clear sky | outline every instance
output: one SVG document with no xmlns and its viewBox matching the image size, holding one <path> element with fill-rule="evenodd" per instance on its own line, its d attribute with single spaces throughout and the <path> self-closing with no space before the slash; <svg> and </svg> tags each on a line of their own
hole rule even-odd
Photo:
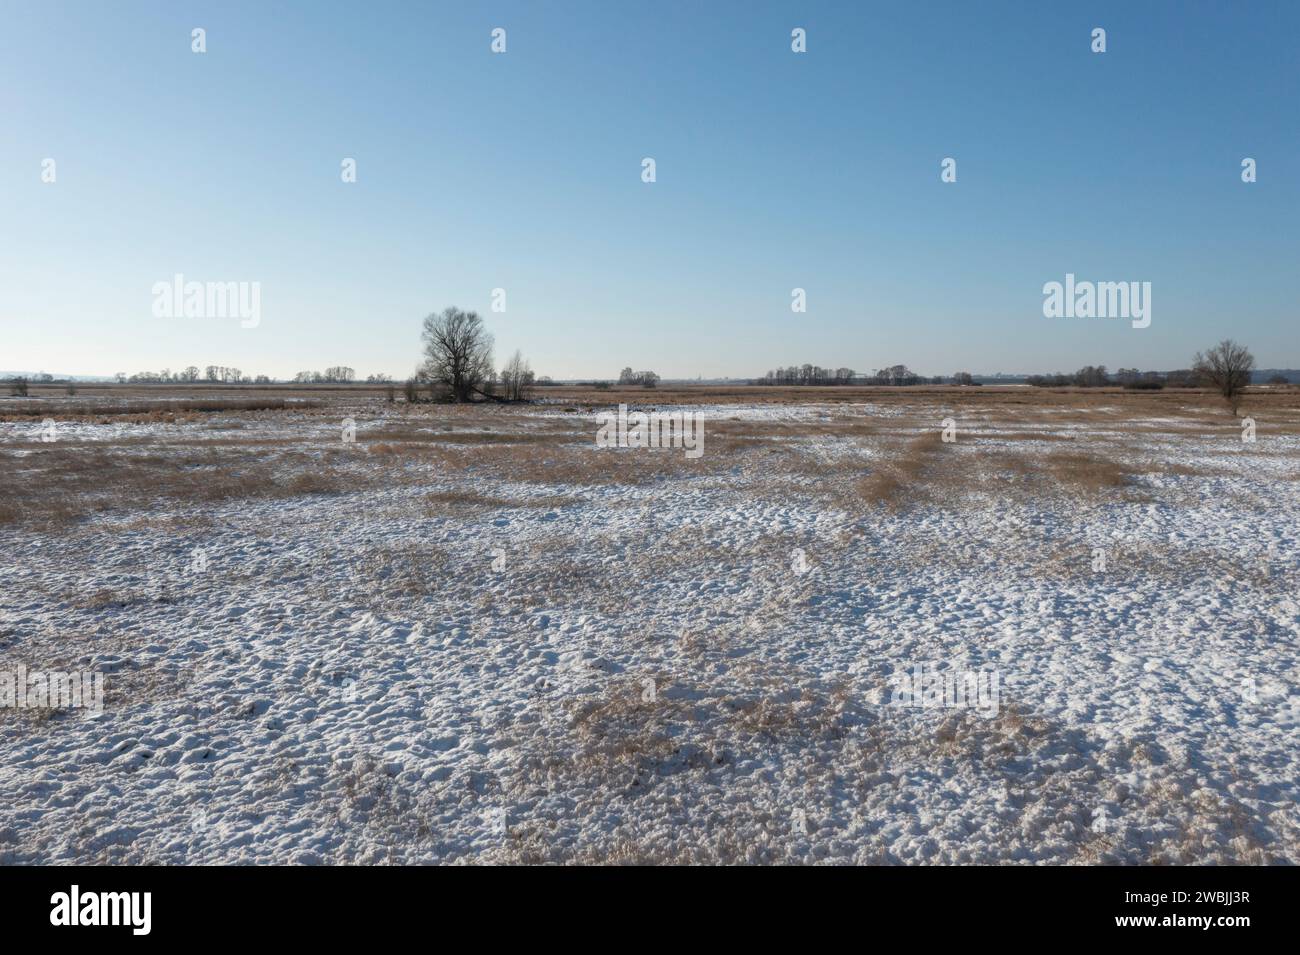
<svg viewBox="0 0 1300 955">
<path fill-rule="evenodd" d="M 0 368 L 97 375 L 219 363 L 278 377 L 337 364 L 405 377 L 418 362 L 421 317 L 450 304 L 480 311 L 496 338 L 498 363 L 516 348 L 553 378 L 613 377 L 627 364 L 669 377 L 755 376 L 776 365 L 807 362 L 869 370 L 901 362 L 922 373 L 1072 370 L 1082 365 L 1187 367 L 1192 353 L 1230 335 L 1250 345 L 1261 367 L 1300 367 L 1296 282 L 1300 274 L 1300 4 L 1294 2 L 950 3 L 567 2 L 495 3 L 39 3 L 0 3 Z M 1069 273 L 1093 281 L 1151 281 L 1152 323 L 1043 317 L 1043 285 Z M 188 280 L 260 282 L 261 323 L 249 329 L 233 318 L 157 318 L 151 288 L 179 272 Z M 808 53 L 791 52 L 792 28 L 806 28 Z M 807 313 L 790 311 L 792 288 L 807 289 Z M 492 28 L 506 29 L 507 53 L 490 52 Z M 943 158 L 957 159 L 957 182 L 939 181 Z M 1107 29 L 1107 52 L 1091 53 L 1091 30 Z M 1258 182 L 1241 182 L 1242 158 L 1257 160 Z M 207 53 L 191 52 L 192 28 L 205 28 Z M 357 183 L 342 182 L 341 161 L 356 158 Z M 491 289 L 506 289 L 506 312 L 491 312 Z M 642 183 L 642 158 L 655 158 L 657 182 Z M 41 182 L 44 159 L 55 159 L 56 182 Z"/>
</svg>

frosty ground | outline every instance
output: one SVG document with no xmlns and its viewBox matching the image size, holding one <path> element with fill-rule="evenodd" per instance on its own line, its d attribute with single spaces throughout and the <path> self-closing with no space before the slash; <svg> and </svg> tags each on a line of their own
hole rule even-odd
<svg viewBox="0 0 1300 955">
<path fill-rule="evenodd" d="M 0 863 L 157 863 L 1127 863 L 1300 862 L 1297 526 L 1300 497 L 1300 393 L 1247 398 L 1257 440 L 1210 395 L 903 389 L 767 400 L 758 389 L 736 397 L 677 394 L 675 408 L 705 413 L 705 452 L 595 447 L 596 416 L 622 401 L 646 410 L 669 398 L 639 391 L 559 397 L 528 406 L 414 406 L 343 394 L 301 408 L 88 414 L 80 407 L 0 420 L 0 543 L 7 561 L 0 603 L 0 668 L 104 672 L 105 712 L 0 709 Z M 998 710 L 899 702 L 900 678 L 917 668 L 998 675 Z"/>
</svg>

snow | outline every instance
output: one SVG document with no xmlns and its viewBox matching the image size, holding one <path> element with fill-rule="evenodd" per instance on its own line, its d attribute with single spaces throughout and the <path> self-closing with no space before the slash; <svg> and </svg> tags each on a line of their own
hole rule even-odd
<svg viewBox="0 0 1300 955">
<path fill-rule="evenodd" d="M 105 713 L 0 713 L 0 862 L 439 863 L 542 861 L 1025 863 L 1300 860 L 1296 555 L 1300 438 L 1277 434 L 1244 451 L 1229 424 L 1219 435 L 1182 434 L 1154 416 L 1134 426 L 1041 425 L 1073 436 L 1069 451 L 1120 449 L 1139 474 L 1125 491 L 1010 494 L 1006 485 L 982 481 L 893 509 L 854 507 L 841 492 L 892 454 L 876 437 L 832 433 L 838 422 L 880 418 L 895 428 L 921 428 L 898 402 L 882 405 L 675 405 L 717 423 L 782 424 L 779 456 L 763 448 L 726 455 L 709 430 L 705 467 L 694 469 L 677 452 L 595 450 L 593 416 L 543 408 L 487 414 L 472 426 L 511 434 L 568 421 L 575 442 L 566 454 L 671 454 L 676 472 L 635 484 L 524 480 L 487 460 L 468 472 L 406 468 L 403 480 L 330 495 L 158 504 L 146 513 L 105 512 L 64 530 L 0 524 L 0 544 L 11 558 L 0 603 L 0 667 L 97 669 L 108 674 Z M 896 680 L 919 664 L 999 674 L 999 714 L 891 703 Z M 237 434 L 325 442 L 355 413 L 362 472 L 368 430 L 394 427 L 400 415 L 371 408 L 327 415 L 236 414 Z M 76 425 L 60 442 L 208 442 L 224 434 L 204 424 Z M 994 413 L 980 440 L 959 436 L 949 468 L 1005 453 L 1050 455 L 1057 442 L 1001 438 L 1028 427 Z M 492 504 L 427 508 L 424 496 L 470 491 Z M 452 418 L 410 423 L 412 433 L 471 427 Z M 0 441 L 33 441 L 22 425 L 0 424 Z M 827 463 L 834 473 L 813 478 L 792 465 Z M 1174 461 L 1207 473 L 1168 471 Z"/>
</svg>

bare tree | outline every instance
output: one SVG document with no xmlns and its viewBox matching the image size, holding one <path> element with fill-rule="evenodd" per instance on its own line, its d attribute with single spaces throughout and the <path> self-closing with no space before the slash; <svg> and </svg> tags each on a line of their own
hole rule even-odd
<svg viewBox="0 0 1300 955">
<path fill-rule="evenodd" d="M 501 372 L 501 380 L 506 399 L 512 401 L 520 401 L 525 399 L 534 379 L 534 375 L 527 361 L 523 359 L 520 351 L 516 350 L 505 367 Z"/>
<path fill-rule="evenodd" d="M 1110 384 L 1110 379 L 1105 365 L 1095 366 L 1088 365 L 1078 370 L 1074 377 L 1074 385 L 1081 387 L 1104 387 Z"/>
<path fill-rule="evenodd" d="M 1250 381 L 1255 360 L 1246 347 L 1226 338 L 1207 353 L 1197 353 L 1193 362 L 1193 369 L 1196 374 L 1216 388 L 1228 403 L 1235 415 L 1241 403 L 1241 393 Z"/>
<path fill-rule="evenodd" d="M 655 388 L 661 377 L 652 371 L 635 371 L 630 367 L 625 367 L 620 374 L 619 385 L 640 385 L 645 388 Z"/>
<path fill-rule="evenodd" d="M 431 381 L 445 385 L 456 402 L 469 401 L 475 392 L 482 394 L 482 387 L 493 375 L 492 337 L 486 330 L 478 313 L 462 311 L 454 306 L 446 308 L 441 314 L 430 314 L 424 319 L 422 337 L 424 343 L 425 361 L 422 370 Z"/>
<path fill-rule="evenodd" d="M 877 370 L 872 384 L 896 386 L 910 386 L 920 383 L 920 377 L 902 364 Z"/>
</svg>

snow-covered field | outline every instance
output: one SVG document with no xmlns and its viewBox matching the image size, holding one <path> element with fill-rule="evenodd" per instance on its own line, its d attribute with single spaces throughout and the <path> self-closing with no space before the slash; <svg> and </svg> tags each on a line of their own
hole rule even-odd
<svg viewBox="0 0 1300 955">
<path fill-rule="evenodd" d="M 1299 862 L 1300 413 L 1280 402 L 1256 412 L 1257 441 L 1205 395 L 1181 404 L 1105 394 L 1092 405 L 942 399 L 704 405 L 705 452 L 595 447 L 597 404 L 462 408 L 339 402 L 319 409 L 66 421 L 44 442 L 40 422 L 0 422 L 1 508 L 0 670 L 104 673 L 104 711 L 0 708 L 0 862 L 315 863 L 677 862 L 894 863 Z M 979 690 L 965 702 L 905 692 L 920 667 Z"/>
</svg>

